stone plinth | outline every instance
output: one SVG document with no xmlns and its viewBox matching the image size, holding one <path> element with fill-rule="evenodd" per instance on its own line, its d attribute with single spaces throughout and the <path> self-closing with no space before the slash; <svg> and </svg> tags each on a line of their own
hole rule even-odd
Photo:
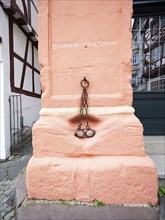
<svg viewBox="0 0 165 220">
<path fill-rule="evenodd" d="M 135 116 L 132 106 L 131 70 L 131 26 L 132 0 L 120 1 L 39 1 L 39 54 L 41 67 L 42 99 L 42 109 L 40 113 L 40 118 L 33 127 L 33 156 L 29 162 L 27 170 L 27 185 L 29 198 L 34 198 L 54 200 L 60 199 L 67 200 L 91 201 L 97 200 L 112 204 L 157 204 L 157 176 L 154 164 L 150 158 L 144 153 L 143 128 L 139 120 Z M 79 139 L 74 136 L 77 126 L 81 93 L 80 82 L 85 75 L 90 82 L 89 92 L 89 102 L 90 124 L 97 134 L 92 138 Z"/>
<path fill-rule="evenodd" d="M 149 203 L 155 204 L 157 201 L 155 195 L 157 193 L 157 189 L 155 188 L 156 182 L 154 165 L 151 159 L 147 156 L 143 157 L 115 156 L 83 156 L 74 158 L 68 157 L 67 158 L 61 157 L 52 157 L 38 158 L 32 157 L 28 167 L 28 179 L 30 180 L 30 184 L 28 185 L 29 195 L 30 198 L 35 198 L 52 200 L 57 199 L 67 200 L 90 201 L 98 200 L 105 203 L 116 204 L 132 204 L 138 203 L 142 204 Z"/>
</svg>

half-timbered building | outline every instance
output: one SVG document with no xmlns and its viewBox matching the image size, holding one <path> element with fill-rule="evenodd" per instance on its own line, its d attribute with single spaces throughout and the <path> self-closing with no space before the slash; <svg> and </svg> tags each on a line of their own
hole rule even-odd
<svg viewBox="0 0 165 220">
<path fill-rule="evenodd" d="M 37 21 L 38 9 L 37 0 L 0 0 L 0 97 L 1 95 L 0 104 L 0 147 L 1 145 L 0 159 L 4 159 L 10 156 L 11 152 L 11 138 L 14 133 L 19 131 L 19 128 L 26 126 L 32 127 L 30 126 L 36 121 L 39 116 L 41 91 L 40 86 L 40 75 L 38 59 L 38 38 Z"/>
</svg>

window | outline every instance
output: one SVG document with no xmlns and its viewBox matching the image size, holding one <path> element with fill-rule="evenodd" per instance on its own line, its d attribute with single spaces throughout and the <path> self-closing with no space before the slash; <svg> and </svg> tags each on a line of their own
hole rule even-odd
<svg viewBox="0 0 165 220">
<path fill-rule="evenodd" d="M 133 75 L 132 78 L 132 85 L 133 87 L 136 86 L 137 82 L 136 83 L 137 79 L 136 75 Z"/>
<path fill-rule="evenodd" d="M 163 57 L 165 57 L 165 43 L 163 43 Z"/>
<path fill-rule="evenodd" d="M 158 91 L 159 89 L 158 81 L 154 81 L 156 82 L 152 82 L 151 85 L 151 91 Z"/>
<path fill-rule="evenodd" d="M 161 80 L 160 81 L 160 89 L 161 91 L 165 91 L 165 79 Z"/>
<path fill-rule="evenodd" d="M 165 17 L 163 15 L 161 18 L 161 28 L 164 28 L 165 26 Z"/>
<path fill-rule="evenodd" d="M 134 65 L 138 63 L 138 59 L 137 61 L 138 55 L 137 54 L 133 54 L 132 59 L 132 64 Z"/>
<path fill-rule="evenodd" d="M 132 58 L 132 64 L 133 66 L 132 71 L 132 75 L 135 75 L 135 69 L 137 72 L 137 79 L 142 79 L 143 83 L 137 83 L 136 87 L 134 87 L 134 83 L 132 83 L 134 90 L 139 92 L 146 91 L 162 91 L 164 88 L 164 81 L 160 83 L 160 77 L 165 78 L 165 16 L 144 16 L 146 17 L 140 16 L 142 17 L 134 17 L 132 25 L 132 34 L 133 32 L 132 38 L 133 44 L 132 49 L 133 53 Z M 134 47 L 137 45 L 139 47 Z M 131 77 L 134 78 L 134 76 Z"/>
<path fill-rule="evenodd" d="M 159 28 L 158 22 L 157 21 L 152 25 L 151 26 L 152 36 L 156 34 L 158 34 Z"/>
<path fill-rule="evenodd" d="M 151 62 L 158 60 L 160 56 L 160 52 L 159 47 L 154 48 L 151 52 Z"/>
<path fill-rule="evenodd" d="M 135 44 L 137 41 L 137 35 L 134 39 Z"/>
<path fill-rule="evenodd" d="M 165 79 L 161 79 L 160 81 L 155 81 L 151 83 L 151 91 L 165 91 Z"/>
</svg>

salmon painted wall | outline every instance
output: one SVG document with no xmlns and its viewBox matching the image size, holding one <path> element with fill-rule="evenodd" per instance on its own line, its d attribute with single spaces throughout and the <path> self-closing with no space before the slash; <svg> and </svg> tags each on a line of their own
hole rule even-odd
<svg viewBox="0 0 165 220">
<path fill-rule="evenodd" d="M 28 163 L 27 172 L 27 185 L 29 198 L 56 200 L 61 199 L 65 200 L 92 201 L 97 200 L 111 204 L 156 204 L 158 187 L 156 169 L 152 160 L 145 154 L 143 138 L 143 128 L 139 120 L 134 114 L 134 110 L 131 106 L 132 102 L 131 73 L 131 26 L 132 0 L 96 1 L 45 1 L 39 1 L 39 57 L 41 66 L 42 98 L 42 108 L 39 119 L 33 128 L 33 156 Z M 80 86 L 80 82 L 85 75 L 91 84 L 88 90 L 89 101 L 90 127 L 96 131 L 95 137 L 81 139 L 74 136 L 77 126 L 82 88 Z"/>
<path fill-rule="evenodd" d="M 131 25 L 132 1 L 88 1 L 88 5 L 86 1 L 41 1 L 39 7 L 39 32 L 40 36 L 39 51 L 39 57 L 42 69 L 41 76 L 43 95 L 43 107 L 77 107 L 80 91 L 80 81 L 85 75 L 91 84 L 88 92 L 90 93 L 89 101 L 90 105 L 95 107 L 102 106 L 111 106 L 132 105 L 131 70 Z"/>
</svg>

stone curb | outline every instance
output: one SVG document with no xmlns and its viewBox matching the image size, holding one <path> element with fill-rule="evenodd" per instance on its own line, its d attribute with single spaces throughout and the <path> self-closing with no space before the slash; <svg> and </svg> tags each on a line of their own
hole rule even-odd
<svg viewBox="0 0 165 220">
<path fill-rule="evenodd" d="M 159 220 L 165 220 L 165 195 L 161 197 L 160 200 L 160 215 Z"/>
<path fill-rule="evenodd" d="M 15 184 L 16 192 L 16 208 L 18 208 L 21 204 L 27 195 L 26 180 L 26 167 L 20 172 L 21 173 L 17 176 Z"/>
</svg>

